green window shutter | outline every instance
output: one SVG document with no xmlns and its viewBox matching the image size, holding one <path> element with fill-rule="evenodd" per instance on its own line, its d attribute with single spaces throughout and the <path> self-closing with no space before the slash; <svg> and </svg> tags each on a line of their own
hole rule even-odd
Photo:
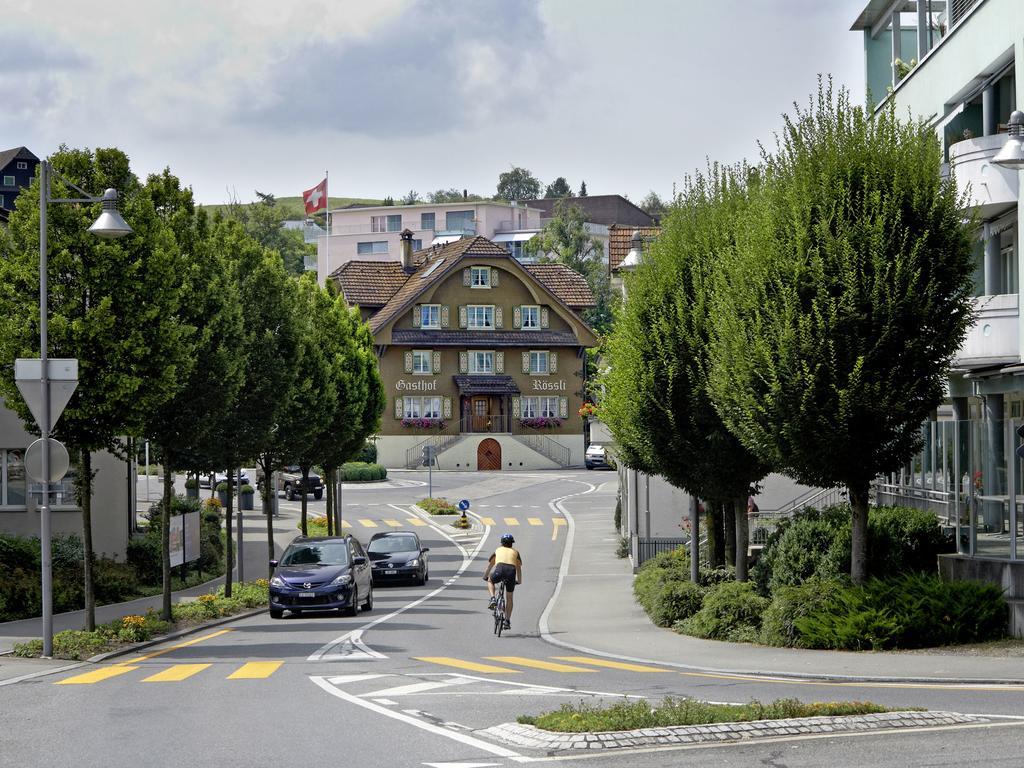
<svg viewBox="0 0 1024 768">
<path fill-rule="evenodd" d="M 414 305 L 412 321 L 413 328 L 419 328 L 421 324 L 421 318 L 420 305 Z"/>
<path fill-rule="evenodd" d="M 540 320 L 541 328 L 545 329 L 549 328 L 549 312 L 547 307 L 542 307 L 540 311 Z"/>
<path fill-rule="evenodd" d="M 450 419 L 452 414 L 452 399 L 449 397 L 443 397 L 443 418 Z"/>
<path fill-rule="evenodd" d="M 494 320 L 496 329 L 503 329 L 503 308 L 500 306 L 496 306 L 494 310 Z"/>
<path fill-rule="evenodd" d="M 396 419 L 401 419 L 404 415 L 404 404 L 403 397 L 396 397 L 395 402 L 395 407 L 394 414 Z"/>
<path fill-rule="evenodd" d="M 441 353 L 437 351 L 432 352 L 433 374 L 439 374 L 441 371 Z"/>
<path fill-rule="evenodd" d="M 458 309 L 459 315 L 459 327 L 463 329 L 467 328 L 468 324 L 468 318 L 467 307 L 464 305 L 460 305 Z"/>
<path fill-rule="evenodd" d="M 459 353 L 459 367 L 460 373 L 465 374 L 468 372 L 468 353 L 464 351 Z"/>
<path fill-rule="evenodd" d="M 558 356 L 557 352 L 549 352 L 549 373 L 557 373 L 557 360 Z"/>
<path fill-rule="evenodd" d="M 405 373 L 412 373 L 413 369 L 413 355 L 412 351 L 407 351 L 404 355 L 404 367 Z"/>
<path fill-rule="evenodd" d="M 512 417 L 518 418 L 520 414 L 520 397 L 512 397 Z"/>
<path fill-rule="evenodd" d="M 499 374 L 504 374 L 504 351 L 497 351 L 495 354 L 495 372 Z"/>
<path fill-rule="evenodd" d="M 463 286 L 467 287 L 471 286 L 471 268 L 463 268 Z"/>
<path fill-rule="evenodd" d="M 490 271 L 490 281 L 491 287 L 497 287 L 499 284 L 499 270 L 492 268 Z"/>
<path fill-rule="evenodd" d="M 522 373 L 526 374 L 530 373 L 530 352 L 522 352 Z"/>
<path fill-rule="evenodd" d="M 559 404 L 560 418 L 564 419 L 568 417 L 568 397 L 559 397 Z"/>
<path fill-rule="evenodd" d="M 450 323 L 449 316 L 449 308 L 446 304 L 441 307 L 441 328 L 448 328 Z"/>
<path fill-rule="evenodd" d="M 522 325 L 522 312 L 521 307 L 517 305 L 513 309 L 513 329 L 520 329 Z"/>
</svg>

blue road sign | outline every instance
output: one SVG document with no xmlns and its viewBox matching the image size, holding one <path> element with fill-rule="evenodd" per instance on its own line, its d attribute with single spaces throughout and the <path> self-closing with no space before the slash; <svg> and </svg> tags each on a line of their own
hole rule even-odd
<svg viewBox="0 0 1024 768">
<path fill-rule="evenodd" d="M 463 499 L 458 504 L 458 508 L 462 511 L 467 511 L 470 507 L 470 503 L 467 499 Z"/>
</svg>

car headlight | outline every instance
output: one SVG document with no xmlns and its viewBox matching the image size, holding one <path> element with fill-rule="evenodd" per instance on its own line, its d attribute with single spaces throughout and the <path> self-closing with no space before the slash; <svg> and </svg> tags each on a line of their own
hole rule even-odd
<svg viewBox="0 0 1024 768">
<path fill-rule="evenodd" d="M 410 567 L 415 567 L 419 565 L 419 559 L 417 558 L 418 559 L 414 559 L 407 561 L 406 565 Z"/>
<path fill-rule="evenodd" d="M 283 579 L 278 576 L 273 576 L 270 580 L 270 585 L 276 587 L 285 587 L 286 583 Z"/>
<path fill-rule="evenodd" d="M 350 584 L 352 581 L 352 577 L 349 573 L 340 575 L 331 582 L 331 586 L 342 586 Z"/>
</svg>

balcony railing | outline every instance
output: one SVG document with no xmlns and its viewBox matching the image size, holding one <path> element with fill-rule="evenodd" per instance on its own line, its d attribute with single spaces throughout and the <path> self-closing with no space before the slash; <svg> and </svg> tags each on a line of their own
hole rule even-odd
<svg viewBox="0 0 1024 768">
<path fill-rule="evenodd" d="M 465 434 L 470 433 L 501 433 L 508 434 L 512 432 L 513 418 L 507 414 L 495 414 L 477 415 L 465 415 L 460 422 L 460 431 Z"/>
<path fill-rule="evenodd" d="M 993 158 L 1006 141 L 1006 134 L 996 134 L 960 141 L 949 146 L 950 165 L 956 176 L 957 185 L 962 190 L 969 190 L 969 206 L 983 219 L 996 214 L 1018 201 L 1019 182 L 1017 169 L 1004 168 L 991 162 Z"/>
<path fill-rule="evenodd" d="M 985 363 L 992 364 L 1004 363 L 1019 359 L 1020 352 L 1019 339 L 1019 318 L 1018 295 L 1014 294 L 980 296 L 974 298 L 974 305 L 977 315 L 974 323 L 968 331 L 963 343 L 956 356 L 956 361 L 960 364 L 980 365 Z"/>
<path fill-rule="evenodd" d="M 452 222 L 450 227 L 443 221 L 436 222 L 434 227 L 423 228 L 418 217 L 413 217 L 408 220 L 403 220 L 402 225 L 396 229 L 388 229 L 384 231 L 374 231 L 370 223 L 350 224 L 331 224 L 331 235 L 364 235 L 385 236 L 396 235 L 406 228 L 414 233 L 453 234 L 476 234 L 477 228 L 475 221 Z"/>
</svg>

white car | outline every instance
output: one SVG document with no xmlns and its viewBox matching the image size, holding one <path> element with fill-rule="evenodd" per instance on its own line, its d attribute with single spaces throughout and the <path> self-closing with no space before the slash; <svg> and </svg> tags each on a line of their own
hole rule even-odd
<svg viewBox="0 0 1024 768">
<path fill-rule="evenodd" d="M 606 448 L 602 445 L 592 444 L 587 449 L 585 453 L 585 464 L 588 471 L 597 467 L 606 468 L 610 469 L 611 465 L 608 459 Z"/>
</svg>

